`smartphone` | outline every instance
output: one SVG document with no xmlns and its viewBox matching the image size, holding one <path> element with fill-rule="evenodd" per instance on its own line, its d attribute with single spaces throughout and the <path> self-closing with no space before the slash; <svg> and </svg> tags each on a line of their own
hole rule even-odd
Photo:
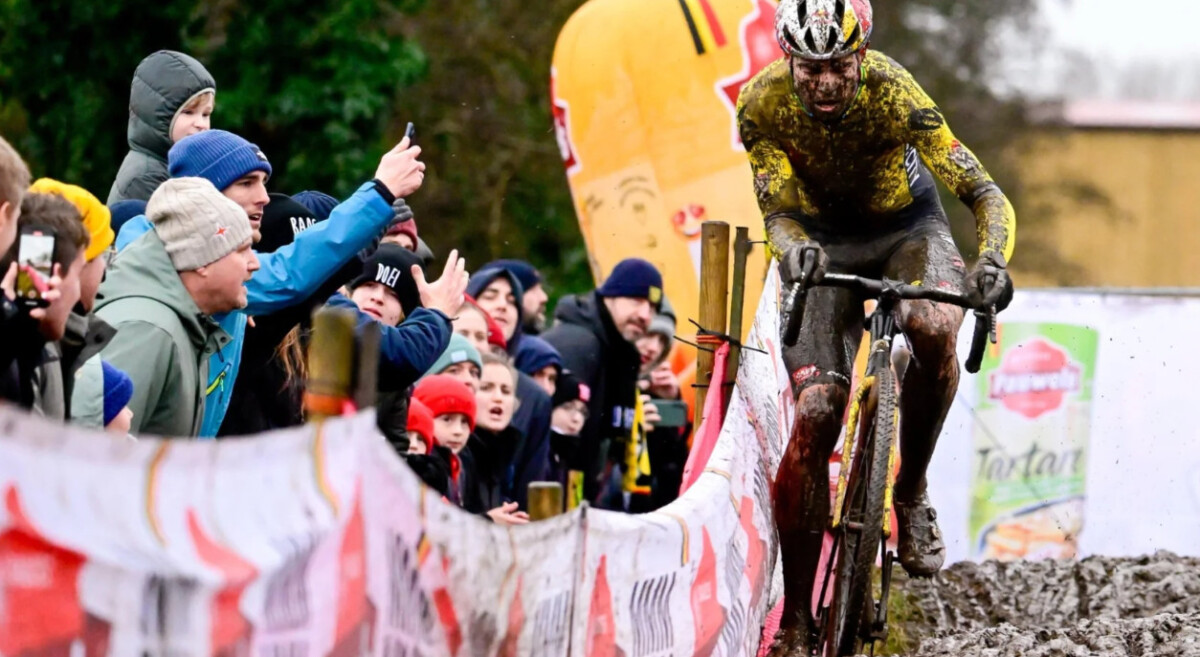
<svg viewBox="0 0 1200 657">
<path fill-rule="evenodd" d="M 415 128 L 413 122 L 408 122 L 406 128 L 404 136 L 410 140 L 410 146 L 414 143 L 415 139 Z"/>
<path fill-rule="evenodd" d="M 688 407 L 685 402 L 676 400 L 653 400 L 661 419 L 655 426 L 658 427 L 669 427 L 674 428 L 687 426 L 688 420 Z"/>
<path fill-rule="evenodd" d="M 17 302 L 27 308 L 47 307 L 48 303 L 42 296 L 49 289 L 49 282 L 53 272 L 53 258 L 56 237 L 52 228 L 28 225 L 21 227 L 18 248 Z"/>
</svg>

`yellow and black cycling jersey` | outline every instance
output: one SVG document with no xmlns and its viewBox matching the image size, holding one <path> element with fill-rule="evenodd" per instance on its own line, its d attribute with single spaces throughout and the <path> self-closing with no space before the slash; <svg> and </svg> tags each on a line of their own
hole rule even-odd
<svg viewBox="0 0 1200 657">
<path fill-rule="evenodd" d="M 904 220 L 906 208 L 937 194 L 930 169 L 973 211 L 977 219 L 980 252 L 1011 257 L 1015 233 L 1015 214 L 1012 206 L 973 153 L 954 136 L 937 106 L 903 67 L 879 51 L 868 51 L 864 60 L 859 90 L 844 116 L 831 125 L 811 117 L 796 94 L 787 58 L 782 58 L 767 66 L 742 89 L 738 102 L 738 128 L 751 164 L 758 203 L 769 224 L 773 215 L 790 216 L 788 236 L 805 238 L 809 231 L 847 236 L 883 229 Z M 768 238 L 778 247 L 776 230 L 769 230 Z"/>
</svg>

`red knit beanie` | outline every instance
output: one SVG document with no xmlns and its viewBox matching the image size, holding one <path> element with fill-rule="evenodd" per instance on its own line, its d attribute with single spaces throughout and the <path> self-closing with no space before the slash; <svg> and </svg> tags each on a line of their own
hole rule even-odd
<svg viewBox="0 0 1200 657">
<path fill-rule="evenodd" d="M 410 236 L 412 240 L 415 249 L 418 242 L 418 232 L 415 220 L 410 219 L 406 221 L 394 222 L 388 227 L 387 235 L 395 235 L 402 234 Z"/>
<path fill-rule="evenodd" d="M 428 408 L 434 418 L 448 414 L 461 413 L 467 417 L 470 430 L 474 432 L 475 426 L 476 404 L 475 397 L 467 385 L 450 375 L 439 374 L 422 378 L 417 384 L 412 398 L 421 402 Z"/>
<path fill-rule="evenodd" d="M 434 434 L 434 415 L 428 407 L 418 399 L 412 398 L 410 402 L 408 412 L 406 430 L 417 433 L 424 441 L 426 445 L 426 454 L 431 453 L 436 441 Z"/>
</svg>

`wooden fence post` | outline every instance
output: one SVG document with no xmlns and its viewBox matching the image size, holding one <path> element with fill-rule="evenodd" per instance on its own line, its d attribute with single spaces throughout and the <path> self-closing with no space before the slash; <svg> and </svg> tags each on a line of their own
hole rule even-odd
<svg viewBox="0 0 1200 657">
<path fill-rule="evenodd" d="M 734 258 L 730 316 L 727 334 L 740 341 L 744 338 L 742 329 L 746 268 L 747 260 L 753 245 L 750 240 L 747 227 L 737 227 L 733 246 Z M 740 346 L 731 345 L 726 365 L 725 385 L 722 391 L 725 409 L 728 406 L 740 361 Z"/>
<path fill-rule="evenodd" d="M 308 350 L 309 377 L 304 394 L 304 406 L 308 420 L 318 420 L 342 414 L 348 403 L 352 403 L 354 390 L 355 364 L 355 315 L 346 309 L 323 308 L 314 314 L 312 338 Z"/>
<path fill-rule="evenodd" d="M 729 246 L 730 227 L 727 222 L 707 221 L 702 224 L 701 245 L 701 263 L 699 301 L 699 324 L 706 330 L 724 333 L 726 329 L 726 315 L 728 306 Z M 696 391 L 694 415 L 696 428 L 703 421 L 703 411 L 714 364 L 714 352 L 705 350 L 713 347 L 698 341 L 702 349 L 698 350 L 696 377 Z"/>
</svg>

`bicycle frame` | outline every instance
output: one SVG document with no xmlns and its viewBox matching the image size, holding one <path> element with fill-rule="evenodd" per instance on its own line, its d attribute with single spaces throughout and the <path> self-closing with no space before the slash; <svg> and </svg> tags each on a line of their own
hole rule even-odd
<svg viewBox="0 0 1200 657">
<path fill-rule="evenodd" d="M 974 336 L 966 367 L 969 372 L 977 371 L 987 341 L 995 342 L 995 308 L 976 309 L 966 295 L 956 291 L 839 274 L 827 274 L 819 285 L 840 286 L 877 299 L 877 305 L 865 320 L 869 349 L 862 376 L 849 401 L 834 502 L 827 531 L 834 536 L 815 609 L 820 627 L 822 652 L 830 647 L 839 654 L 848 649 L 846 641 L 870 643 L 887 638 L 887 607 L 894 554 L 887 549 L 894 512 L 894 489 L 897 475 L 899 420 L 898 396 L 902 385 L 891 359 L 895 335 L 900 333 L 895 314 L 903 300 L 924 300 L 952 304 L 975 311 L 976 320 Z M 858 565 L 844 561 L 849 535 L 872 536 L 869 540 L 870 550 L 878 549 L 883 562 L 880 597 L 876 602 L 863 579 L 864 556 L 851 557 Z M 784 303 L 785 317 L 782 335 L 785 348 L 795 344 L 800 331 L 805 305 L 804 282 L 792 287 Z M 874 473 L 885 467 L 882 480 L 875 474 L 874 502 L 849 500 L 851 480 L 870 467 Z M 832 582 L 835 565 L 839 572 L 849 575 L 848 586 L 867 587 L 866 592 L 847 593 L 847 588 L 836 589 L 832 606 L 825 599 Z M 886 456 L 879 449 L 878 438 L 869 433 L 888 426 Z M 847 607 L 870 603 L 871 608 L 848 619 L 844 615 Z M 848 505 L 869 505 L 873 512 L 848 512 Z M 880 380 L 893 387 L 885 396 Z M 857 555 L 861 547 L 856 537 L 852 550 Z M 890 413 L 891 418 L 878 416 L 881 411 Z M 831 636 L 826 621 L 834 623 Z M 846 622 L 854 635 L 843 634 L 847 629 Z M 832 610 L 836 615 L 830 619 L 825 615 Z M 871 485 L 860 480 L 857 486 Z"/>
</svg>

